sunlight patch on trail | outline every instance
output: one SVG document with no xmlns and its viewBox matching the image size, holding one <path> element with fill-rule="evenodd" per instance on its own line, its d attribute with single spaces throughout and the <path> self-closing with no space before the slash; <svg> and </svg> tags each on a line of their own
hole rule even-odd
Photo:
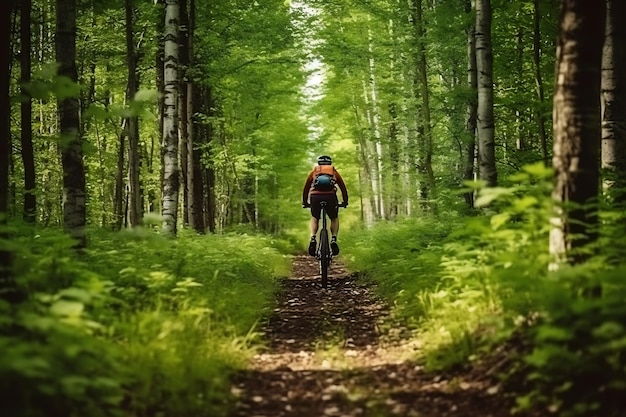
<svg viewBox="0 0 626 417">
<path fill-rule="evenodd" d="M 303 350 L 299 352 L 267 353 L 262 353 L 255 355 L 250 365 L 250 369 L 261 371 L 269 371 L 281 369 L 296 371 L 313 370 L 328 370 L 341 371 L 389 365 L 398 365 L 415 358 L 415 354 L 419 349 L 419 343 L 413 340 L 388 346 L 369 346 L 359 349 L 332 348 L 319 350 Z"/>
</svg>

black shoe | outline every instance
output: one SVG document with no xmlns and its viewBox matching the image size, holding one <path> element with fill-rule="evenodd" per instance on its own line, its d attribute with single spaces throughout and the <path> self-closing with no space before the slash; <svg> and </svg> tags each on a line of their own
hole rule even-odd
<svg viewBox="0 0 626 417">
<path fill-rule="evenodd" d="M 335 256 L 339 254 L 339 247 L 336 240 L 332 239 L 334 240 L 331 240 L 330 245 L 333 256 Z"/>
<path fill-rule="evenodd" d="M 310 256 L 315 256 L 316 254 L 316 252 L 317 244 L 315 239 L 311 239 L 310 243 L 309 244 L 308 252 Z"/>
</svg>

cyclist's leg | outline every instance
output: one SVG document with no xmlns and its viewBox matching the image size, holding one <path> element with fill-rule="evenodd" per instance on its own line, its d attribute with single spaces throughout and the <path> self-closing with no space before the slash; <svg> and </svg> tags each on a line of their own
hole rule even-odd
<svg viewBox="0 0 626 417">
<path fill-rule="evenodd" d="M 339 229 L 338 206 L 338 200 L 336 194 L 328 196 L 328 208 L 329 206 L 328 215 L 331 220 L 330 224 L 331 238 L 331 242 L 330 244 L 333 255 L 337 255 L 339 252 L 339 248 L 337 242 L 337 237 Z"/>
<path fill-rule="evenodd" d="M 336 238 L 338 234 L 339 228 L 339 219 L 337 216 L 335 219 L 331 219 L 331 223 L 330 228 L 332 237 Z"/>
<path fill-rule="evenodd" d="M 336 194 L 330 194 L 325 196 L 325 201 L 327 201 L 327 209 L 328 217 L 330 218 L 331 222 L 330 228 L 332 237 L 336 237 L 339 230 L 338 207 L 338 200 Z"/>
<path fill-rule="evenodd" d="M 312 237 L 316 236 L 319 226 L 319 219 L 316 219 L 318 218 L 312 216 L 310 220 L 310 229 Z"/>
<path fill-rule="evenodd" d="M 311 238 L 309 243 L 308 252 L 310 256 L 315 256 L 317 247 L 316 236 L 318 231 L 319 225 L 319 220 L 321 212 L 320 200 L 319 196 L 315 195 L 311 195 L 310 199 L 311 207 L 311 213 L 310 226 Z"/>
</svg>

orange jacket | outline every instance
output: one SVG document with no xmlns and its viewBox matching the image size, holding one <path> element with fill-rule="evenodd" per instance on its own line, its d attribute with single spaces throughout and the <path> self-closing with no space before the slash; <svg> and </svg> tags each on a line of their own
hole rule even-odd
<svg viewBox="0 0 626 417">
<path fill-rule="evenodd" d="M 309 194 L 332 194 L 336 193 L 336 189 L 329 191 L 320 191 L 312 189 L 314 178 L 315 180 L 316 169 L 313 169 L 308 175 L 303 189 L 302 200 L 303 205 L 307 203 L 309 199 Z M 346 186 L 343 179 L 337 170 L 333 166 L 333 174 L 336 181 L 336 185 L 340 188 L 344 204 L 348 203 L 348 194 Z"/>
</svg>

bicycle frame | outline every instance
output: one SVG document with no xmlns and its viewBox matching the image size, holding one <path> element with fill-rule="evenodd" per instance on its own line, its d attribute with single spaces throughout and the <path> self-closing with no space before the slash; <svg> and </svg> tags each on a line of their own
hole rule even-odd
<svg viewBox="0 0 626 417">
<path fill-rule="evenodd" d="M 317 257 L 319 261 L 320 268 L 321 282 L 323 288 L 327 288 L 328 278 L 328 269 L 331 263 L 333 255 L 330 247 L 328 232 L 327 221 L 326 203 L 324 200 L 321 204 L 321 214 L 320 212 L 321 227 L 319 233 L 320 236 L 317 251 Z"/>
</svg>

